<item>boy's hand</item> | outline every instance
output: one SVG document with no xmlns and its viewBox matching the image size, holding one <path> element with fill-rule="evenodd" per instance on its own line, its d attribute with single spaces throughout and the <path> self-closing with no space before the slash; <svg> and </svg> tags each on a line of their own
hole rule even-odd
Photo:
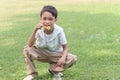
<svg viewBox="0 0 120 80">
<path fill-rule="evenodd" d="M 61 66 L 65 64 L 67 62 L 65 60 L 67 59 L 63 57 L 61 57 L 58 61 L 56 65 L 59 66 Z"/>
<path fill-rule="evenodd" d="M 41 29 L 43 26 L 44 25 L 40 23 L 35 26 L 35 30 Z"/>
</svg>

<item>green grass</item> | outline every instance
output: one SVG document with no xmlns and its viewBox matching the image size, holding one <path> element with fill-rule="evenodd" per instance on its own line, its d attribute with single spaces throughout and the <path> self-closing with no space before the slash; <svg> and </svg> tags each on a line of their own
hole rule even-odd
<svg viewBox="0 0 120 80">
<path fill-rule="evenodd" d="M 10 0 L 2 0 L 0 3 L 0 80 L 21 80 L 26 76 L 26 72 L 24 60 L 22 53 L 23 47 L 26 43 L 34 27 L 39 21 L 39 12 L 43 5 L 50 4 L 56 6 L 59 12 L 59 14 L 57 24 L 63 27 L 68 41 L 69 50 L 70 52 L 75 54 L 78 56 L 78 60 L 76 65 L 64 72 L 65 76 L 62 80 L 120 80 L 120 68 L 119 70 L 120 64 L 120 22 L 119 24 L 120 18 L 120 3 L 115 2 L 109 3 L 111 2 L 105 3 L 83 3 L 85 4 L 77 3 L 70 3 L 64 2 L 64 0 L 61 2 L 56 0 L 56 1 L 47 0 L 49 1 L 30 0 L 20 0 L 18 1 L 14 0 L 8 1 Z M 35 80 L 52 80 L 51 76 L 50 75 L 47 70 L 49 66 L 48 64 L 40 63 L 42 62 L 35 61 L 38 72 L 40 77 Z"/>
</svg>

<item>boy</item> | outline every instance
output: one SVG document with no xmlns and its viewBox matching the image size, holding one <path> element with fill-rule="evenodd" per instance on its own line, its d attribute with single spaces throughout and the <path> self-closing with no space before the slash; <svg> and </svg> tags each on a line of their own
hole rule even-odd
<svg viewBox="0 0 120 80">
<path fill-rule="evenodd" d="M 29 39 L 28 40 L 27 46 L 24 47 L 24 54 L 26 65 L 27 72 L 28 76 L 22 80 L 33 80 L 36 76 L 37 78 L 38 74 L 35 68 L 35 66 L 33 62 L 33 60 L 37 60 L 43 62 L 49 63 L 50 65 L 50 67 L 49 72 L 53 74 L 54 76 L 53 80 L 62 80 L 62 74 L 61 72 L 65 70 L 71 66 L 76 62 L 76 56 L 68 53 L 67 41 L 64 33 L 63 29 L 54 23 L 57 21 L 57 16 L 58 14 L 56 8 L 52 6 L 48 5 L 49 6 L 44 6 L 41 11 L 40 16 L 40 20 L 41 22 L 36 26 L 35 27 Z"/>
</svg>

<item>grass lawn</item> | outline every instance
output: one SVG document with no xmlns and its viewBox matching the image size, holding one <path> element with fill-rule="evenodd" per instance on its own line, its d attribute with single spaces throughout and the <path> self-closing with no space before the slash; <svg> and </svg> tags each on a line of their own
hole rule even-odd
<svg viewBox="0 0 120 80">
<path fill-rule="evenodd" d="M 120 80 L 120 26 L 120 3 L 116 2 L 108 2 L 102 3 L 104 2 L 96 3 L 83 3 L 78 0 L 75 0 L 79 2 L 76 2 L 72 0 L 67 2 L 68 1 L 60 0 L 62 1 L 54 0 L 1 0 L 0 5 L 0 80 L 21 80 L 26 76 L 26 72 L 24 60 L 22 53 L 23 46 L 25 45 L 34 27 L 38 22 L 39 24 L 39 12 L 43 6 L 49 4 L 54 5 L 58 9 L 59 13 L 57 24 L 63 27 L 66 34 L 67 40 L 68 40 L 69 52 L 73 53 L 78 56 L 78 60 L 76 65 L 64 72 L 65 76 L 62 80 Z M 39 74 L 39 78 L 35 80 L 52 80 L 51 76 L 50 75 L 47 70 L 49 66 L 48 64 L 40 63 L 42 62 L 35 61 L 37 70 Z"/>
</svg>

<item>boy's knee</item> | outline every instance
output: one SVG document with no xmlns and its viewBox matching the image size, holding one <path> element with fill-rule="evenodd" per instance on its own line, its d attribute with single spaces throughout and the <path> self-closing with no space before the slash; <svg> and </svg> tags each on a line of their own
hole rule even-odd
<svg viewBox="0 0 120 80">
<path fill-rule="evenodd" d="M 77 56 L 75 55 L 73 55 L 73 62 L 76 63 L 77 61 Z"/>
<path fill-rule="evenodd" d="M 72 60 L 70 60 L 74 63 L 76 63 L 77 59 L 77 56 L 72 54 L 69 54 L 69 55 Z"/>
<path fill-rule="evenodd" d="M 26 45 L 25 47 L 24 45 L 23 51 L 23 55 L 29 54 L 28 53 L 28 52 L 30 49 L 30 47 Z"/>
<path fill-rule="evenodd" d="M 77 60 L 77 56 L 72 54 L 68 54 L 68 55 L 65 68 L 66 69 L 70 67 L 74 64 L 75 64 Z"/>
</svg>

